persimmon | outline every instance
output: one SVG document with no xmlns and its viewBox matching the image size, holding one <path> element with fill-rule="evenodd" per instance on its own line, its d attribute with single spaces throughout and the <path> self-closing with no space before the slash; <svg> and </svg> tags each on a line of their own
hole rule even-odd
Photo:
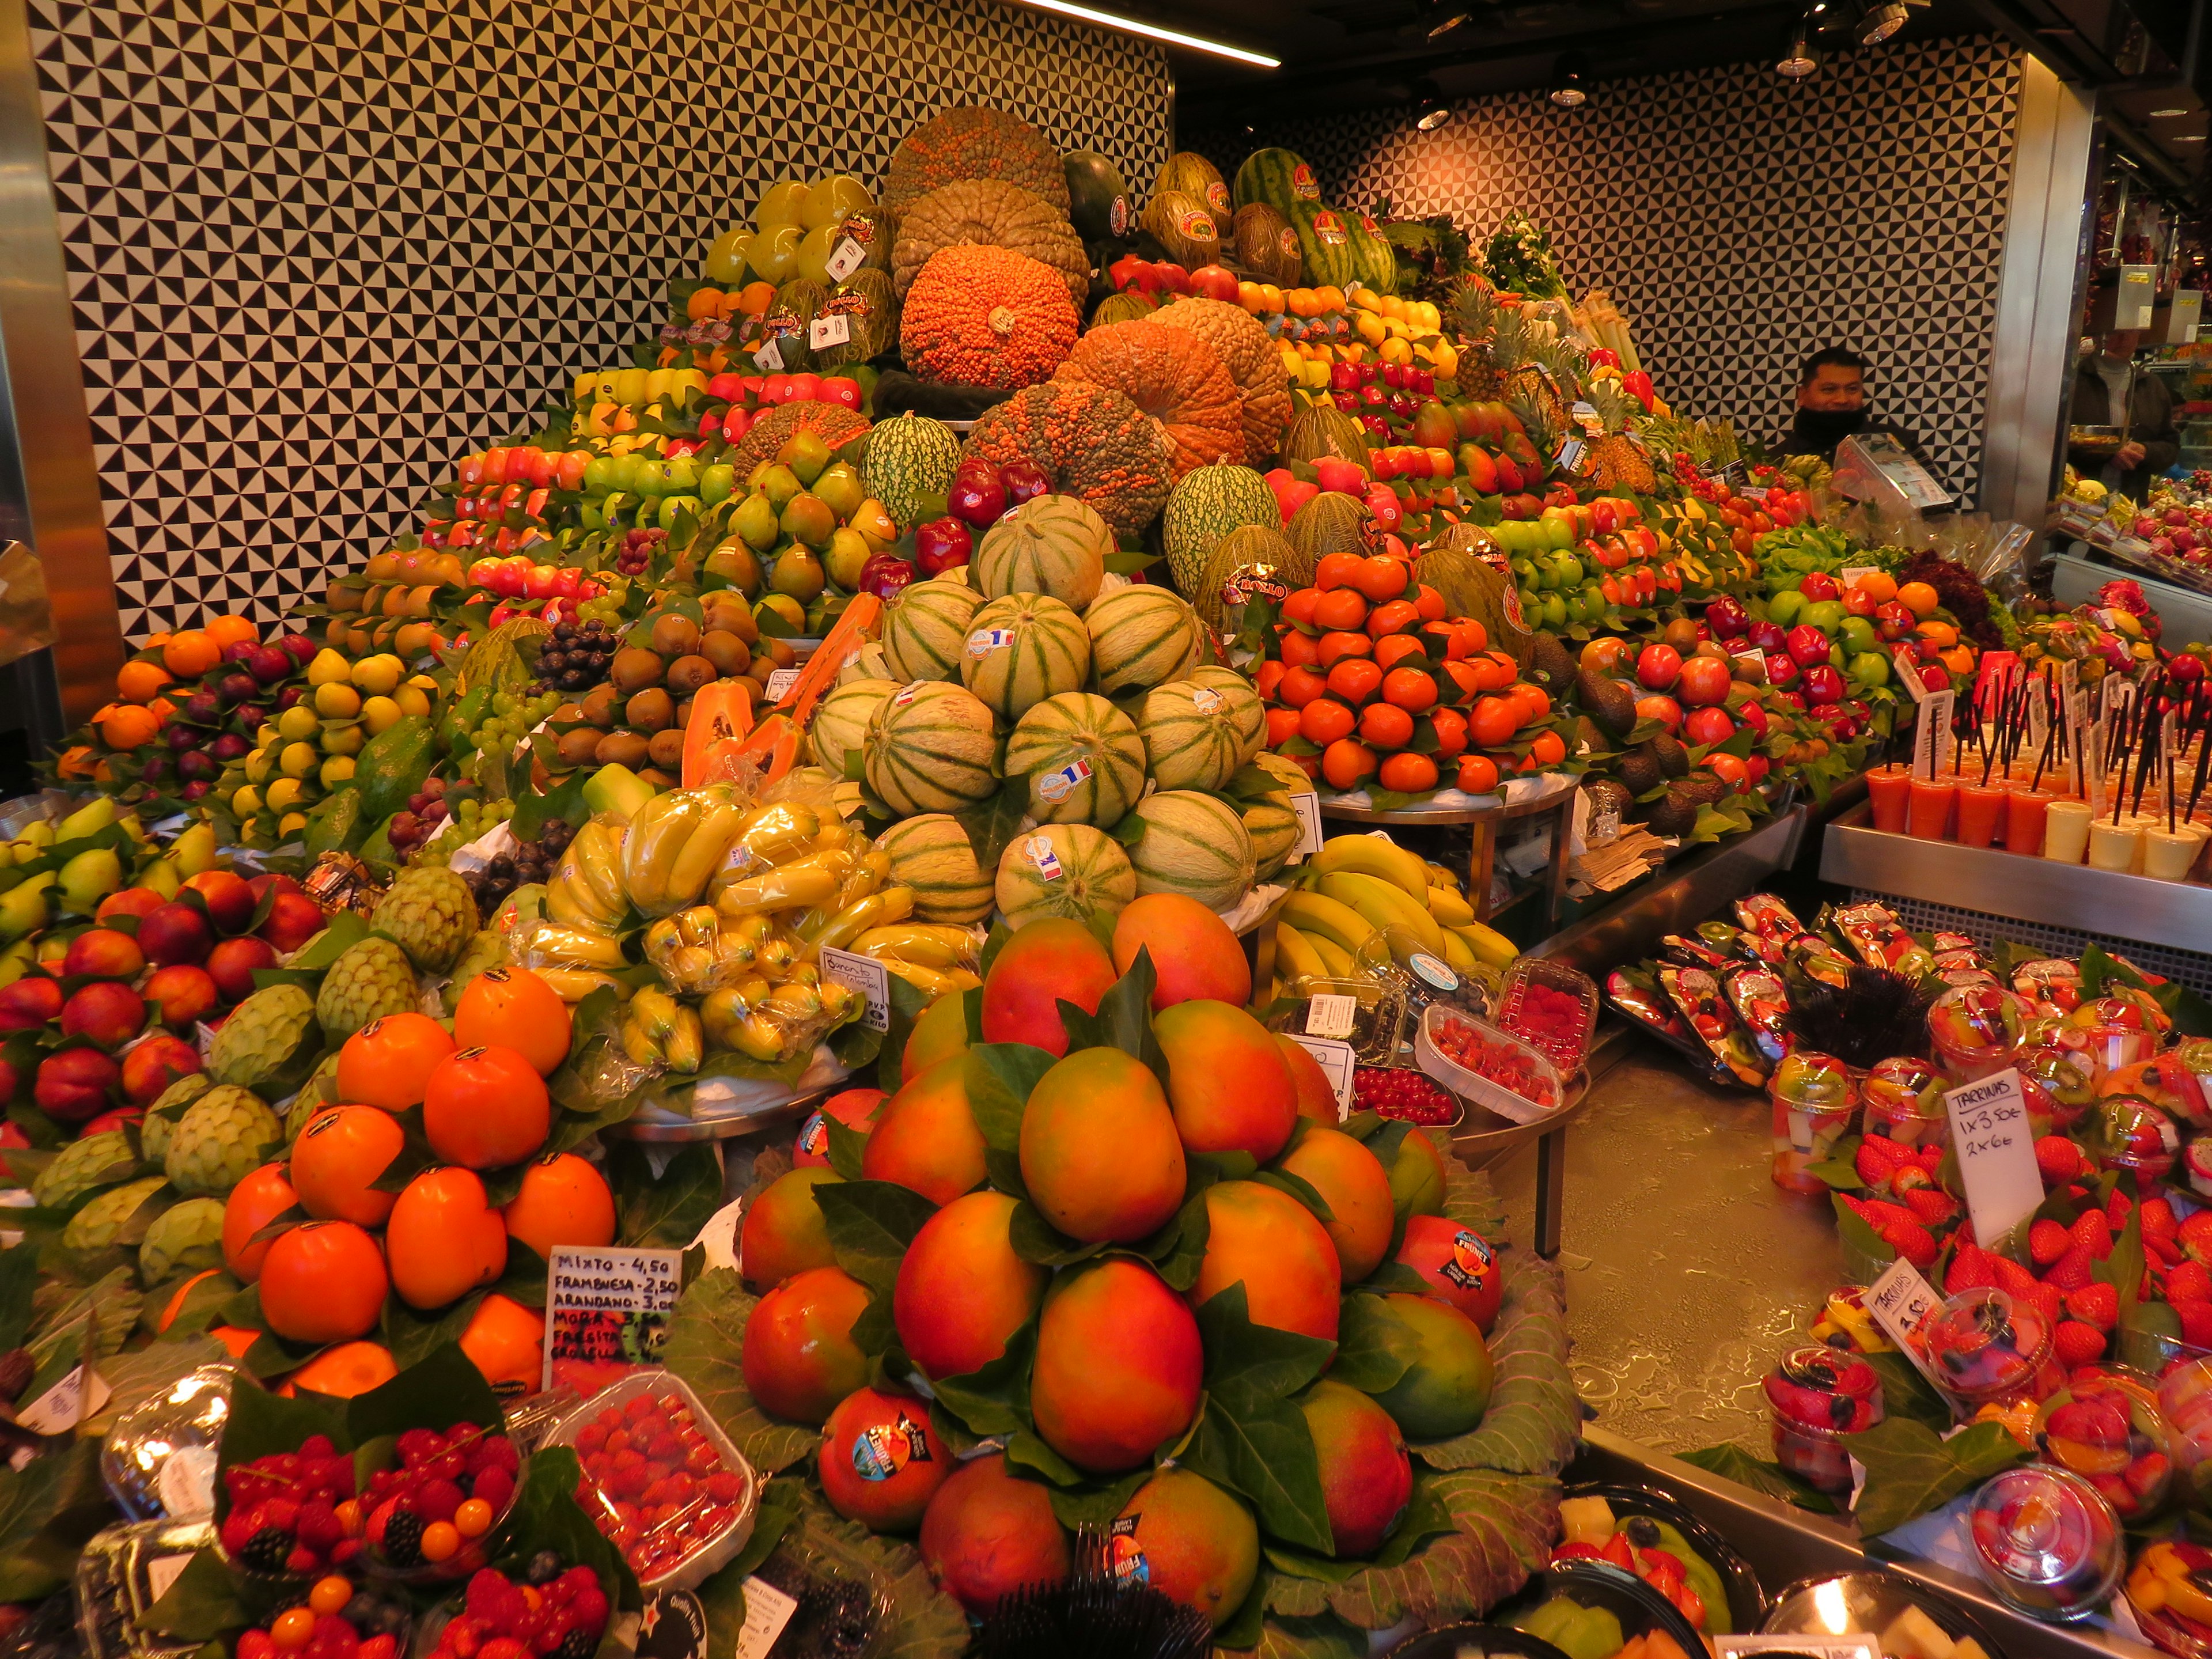
<svg viewBox="0 0 2212 1659">
<path fill-rule="evenodd" d="M 1382 680 L 1382 695 L 1385 701 L 1413 713 L 1422 713 L 1433 707 L 1437 700 L 1437 689 L 1434 678 L 1422 669 L 1400 666 L 1390 671 Z"/>
<path fill-rule="evenodd" d="M 1532 741 L 1529 757 L 1536 762 L 1539 766 L 1551 766 L 1559 764 L 1565 759 L 1565 749 L 1564 740 L 1557 732 L 1546 731 L 1539 733 Z"/>
<path fill-rule="evenodd" d="M 375 1190 L 373 1186 L 404 1146 L 404 1133 L 391 1114 L 373 1105 L 345 1104 L 318 1113 L 293 1145 L 289 1175 L 301 1206 L 317 1219 L 342 1219 L 372 1227 L 383 1224 L 393 1206 L 396 1194 Z"/>
<path fill-rule="evenodd" d="M 1426 653 L 1419 639 L 1407 634 L 1395 634 L 1376 641 L 1375 661 L 1386 671 L 1410 656 L 1419 663 L 1427 661 Z"/>
<path fill-rule="evenodd" d="M 1279 685 L 1277 694 L 1279 702 L 1289 708 L 1300 709 L 1324 694 L 1327 689 L 1327 678 L 1310 666 L 1301 665 L 1294 667 L 1285 673 Z"/>
<path fill-rule="evenodd" d="M 260 1308 L 270 1331 L 289 1340 L 318 1345 L 349 1341 L 363 1336 L 378 1324 L 389 1285 L 385 1258 L 367 1231 L 349 1221 L 313 1221 L 285 1231 L 270 1243 L 258 1278 Z"/>
<path fill-rule="evenodd" d="M 566 1057 L 572 1037 L 572 1020 L 568 1006 L 546 981 L 526 968 L 505 967 L 491 969 L 471 981 L 462 993 L 455 1014 L 453 1039 L 463 1048 L 494 1042 L 521 1052 L 542 1078 L 557 1069 Z"/>
<path fill-rule="evenodd" d="M 1370 608 L 1367 599 L 1356 586 L 1346 586 L 1326 590 L 1314 607 L 1313 623 L 1326 631 L 1360 629 L 1367 620 Z"/>
<path fill-rule="evenodd" d="M 1551 709 L 1551 698 L 1543 689 L 1528 682 L 1516 682 L 1509 688 L 1508 694 L 1522 709 L 1522 724 L 1525 725 L 1544 718 Z"/>
<path fill-rule="evenodd" d="M 1287 671 L 1287 665 L 1277 660 L 1269 660 L 1258 664 L 1254 675 L 1255 688 L 1263 701 L 1272 700 L 1282 678 Z"/>
<path fill-rule="evenodd" d="M 1498 767 L 1487 756 L 1469 753 L 1460 757 L 1456 787 L 1464 793 L 1480 795 L 1493 792 L 1498 785 Z"/>
<path fill-rule="evenodd" d="M 1322 774 L 1333 788 L 1341 791 L 1355 790 L 1376 771 L 1379 763 L 1372 750 L 1347 737 L 1329 744 L 1322 754 Z"/>
<path fill-rule="evenodd" d="M 339 1098 L 394 1113 L 422 1103 L 430 1075 L 457 1048 L 456 1041 L 438 1022 L 422 1013 L 410 1012 L 385 1016 L 359 1029 L 341 1047 L 337 1075 Z"/>
<path fill-rule="evenodd" d="M 459 1340 L 460 1347 L 502 1398 L 537 1393 L 541 1381 L 544 1322 L 543 1314 L 495 1292 L 483 1298 Z"/>
<path fill-rule="evenodd" d="M 1319 642 L 1318 665 L 1326 671 L 1346 656 L 1366 658 L 1373 654 L 1373 642 L 1364 633 L 1346 630 L 1333 632 L 1322 635 Z"/>
<path fill-rule="evenodd" d="M 495 1281 L 506 1267 L 508 1236 L 500 1213 L 489 1207 L 482 1180 L 471 1170 L 449 1166 L 428 1170 L 412 1180 L 399 1195 L 385 1230 L 392 1288 L 411 1306 L 424 1310 L 445 1306 L 477 1286 Z"/>
<path fill-rule="evenodd" d="M 570 1152 L 540 1158 L 526 1170 L 518 1194 L 501 1212 L 507 1235 L 544 1257 L 558 1246 L 595 1248 L 613 1242 L 617 1223 L 614 1199 L 605 1180 L 589 1161 Z"/>
<path fill-rule="evenodd" d="M 1459 711 L 1446 707 L 1431 710 L 1430 717 L 1437 734 L 1439 755 L 1447 758 L 1455 757 L 1465 750 L 1468 741 L 1468 726 L 1466 719 Z"/>
<path fill-rule="evenodd" d="M 258 1278 L 273 1240 L 255 1241 L 253 1236 L 277 1217 L 299 1206 L 298 1195 L 288 1180 L 284 1164 L 271 1163 L 252 1170 L 236 1185 L 226 1200 L 222 1243 L 226 1268 L 240 1282 L 251 1285 Z"/>
<path fill-rule="evenodd" d="M 1418 584 L 1413 599 L 1418 614 L 1424 622 L 1442 622 L 1448 613 L 1446 603 L 1438 590 L 1425 584 Z"/>
<path fill-rule="evenodd" d="M 542 1147 L 550 1130 L 550 1102 L 544 1080 L 524 1054 L 502 1045 L 489 1044 L 459 1049 L 439 1064 L 429 1078 L 423 1103 L 423 1131 L 436 1155 L 475 1170 L 517 1163 Z"/>
<path fill-rule="evenodd" d="M 1377 605 L 1367 617 L 1364 630 L 1371 639 L 1377 640 L 1410 629 L 1420 620 L 1413 603 L 1402 599 L 1392 599 Z"/>
<path fill-rule="evenodd" d="M 1346 552 L 1337 552 L 1326 555 L 1317 562 L 1314 586 L 1323 594 L 1352 585 L 1364 560 L 1364 556 Z"/>
<path fill-rule="evenodd" d="M 1289 708 L 1278 707 L 1267 709 L 1266 744 L 1268 748 L 1276 749 L 1299 734 L 1300 726 L 1299 710 Z"/>
<path fill-rule="evenodd" d="M 1281 636 L 1279 648 L 1282 660 L 1287 667 L 1310 666 L 1319 661 L 1320 649 L 1317 637 L 1293 629 Z"/>
<path fill-rule="evenodd" d="M 1401 560 L 1384 555 L 1374 555 L 1363 559 L 1352 582 L 1368 599 L 1377 602 L 1399 599 L 1406 593 L 1411 576 L 1410 567 Z"/>
<path fill-rule="evenodd" d="M 1475 745 L 1485 749 L 1499 747 L 1510 742 L 1522 724 L 1520 707 L 1511 697 L 1485 696 L 1477 700 L 1470 711 L 1468 726 L 1469 738 Z"/>
<path fill-rule="evenodd" d="M 1448 622 L 1429 621 L 1423 623 L 1420 631 L 1423 636 L 1437 641 L 1442 645 L 1444 660 L 1459 661 L 1470 654 L 1465 638 L 1456 626 Z"/>
<path fill-rule="evenodd" d="M 398 1374 L 397 1361 L 387 1348 L 373 1342 L 357 1340 L 326 1350 L 289 1376 L 276 1391 L 280 1397 L 293 1398 L 301 1391 L 338 1398 L 350 1398 L 380 1386 Z"/>
<path fill-rule="evenodd" d="M 1518 676 L 1518 665 L 1510 654 L 1500 650 L 1492 649 L 1485 653 L 1478 659 L 1472 659 L 1477 668 L 1479 689 L 1486 691 L 1500 690 L 1511 684 Z"/>
<path fill-rule="evenodd" d="M 1323 594 L 1318 586 L 1308 586 L 1295 590 L 1287 596 L 1280 610 L 1281 621 L 1298 625 L 1313 625 L 1313 612 Z"/>
</svg>

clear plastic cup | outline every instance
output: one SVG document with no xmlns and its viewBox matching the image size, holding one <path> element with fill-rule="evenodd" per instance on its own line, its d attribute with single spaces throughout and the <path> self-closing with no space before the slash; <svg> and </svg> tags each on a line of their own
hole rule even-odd
<svg viewBox="0 0 2212 1659">
<path fill-rule="evenodd" d="M 1920 1328 L 1940 1385 L 1964 1419 L 1982 1405 L 2025 1397 L 2040 1400 L 2056 1392 L 2064 1381 L 2063 1370 L 2052 1358 L 2052 1332 L 2039 1310 L 1995 1288 L 1982 1287 L 1954 1295 L 1929 1314 Z"/>
<path fill-rule="evenodd" d="M 2022 1041 L 2028 1011 L 2018 997 L 2001 988 L 1984 981 L 1951 988 L 1937 997 L 1927 1017 L 1929 1032 L 1945 1071 L 1962 1082 L 1975 1082 L 2011 1065 Z"/>
<path fill-rule="evenodd" d="M 1877 1062 L 1858 1085 L 1863 1109 L 1863 1133 L 1868 1136 L 1887 1138 L 1907 1147 L 1948 1144 L 1949 1121 L 1943 1097 L 1945 1078 L 1931 1063 L 1915 1056 L 1892 1056 Z"/>
<path fill-rule="evenodd" d="M 1785 1056 L 1769 1079 L 1768 1088 L 1772 1108 L 1773 1160 L 1771 1178 L 1784 1189 L 1815 1194 L 1827 1190 L 1826 1183 L 1808 1170 L 1828 1157 L 1838 1142 L 1849 1133 L 1857 1113 L 1857 1095 L 1847 1067 L 1834 1057 L 1799 1050 Z"/>
<path fill-rule="evenodd" d="M 1969 1521 L 1977 1566 L 1998 1599 L 2030 1617 L 2050 1622 L 2069 1623 L 2089 1618 L 2118 1589 L 2126 1565 L 2122 1527 L 2110 1504 L 2088 1482 L 2069 1472 L 2039 1464 L 2006 1470 L 1983 1484 L 1970 1504 Z"/>
<path fill-rule="evenodd" d="M 1845 1436 L 1869 1429 L 1884 1419 L 1885 1409 L 1880 1375 L 1859 1356 L 1820 1346 L 1794 1350 L 1761 1383 L 1772 1413 L 1773 1443 L 1778 1464 L 1824 1492 L 1849 1492 L 1852 1483 Z"/>
</svg>

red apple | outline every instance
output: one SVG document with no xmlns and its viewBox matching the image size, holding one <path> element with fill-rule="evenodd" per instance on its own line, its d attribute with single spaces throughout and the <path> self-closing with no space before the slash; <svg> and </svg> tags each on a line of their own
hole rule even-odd
<svg viewBox="0 0 2212 1659">
<path fill-rule="evenodd" d="M 265 873 L 249 878 L 247 884 L 258 903 L 270 891 L 300 893 L 304 895 L 304 890 L 297 880 L 289 875 L 271 873 Z"/>
<path fill-rule="evenodd" d="M 1732 681 L 1731 664 L 1724 659 L 1698 653 L 1681 662 L 1675 692 L 1685 705 L 1697 708 L 1718 704 L 1726 698 Z M 1666 649 L 1662 647 L 1647 648 Z"/>
<path fill-rule="evenodd" d="M 1855 586 L 1845 591 L 1842 602 L 1848 615 L 1871 617 L 1878 611 L 1881 604 L 1869 589 L 1863 586 Z"/>
<path fill-rule="evenodd" d="M 925 523 L 915 529 L 916 568 L 923 577 L 933 576 L 944 570 L 969 564 L 973 550 L 973 538 L 968 526 L 957 517 L 945 517 Z"/>
<path fill-rule="evenodd" d="M 175 1031 L 183 1032 L 216 1009 L 222 999 L 218 985 L 205 968 L 189 964 L 177 964 L 157 969 L 141 988 L 141 994 L 154 1008 L 161 1023 Z"/>
<path fill-rule="evenodd" d="M 1190 290 L 1194 295 L 1233 303 L 1237 298 L 1237 278 L 1232 271 L 1219 264 L 1207 264 L 1194 270 L 1189 276 Z"/>
<path fill-rule="evenodd" d="M 1010 504 L 1018 505 L 1052 492 L 1052 479 L 1039 465 L 1025 457 L 1018 456 L 998 467 L 999 480 L 1006 489 Z"/>
<path fill-rule="evenodd" d="M 1762 782 L 1768 775 L 1771 764 L 1768 756 L 1755 750 L 1749 756 L 1745 757 L 1744 763 L 1749 785 L 1756 786 Z"/>
<path fill-rule="evenodd" d="M 1878 634 L 1884 641 L 1893 641 L 1903 638 L 1911 632 L 1917 623 L 1915 614 L 1900 603 L 1893 600 L 1879 605 L 1873 615 Z"/>
<path fill-rule="evenodd" d="M 1808 702 L 1816 708 L 1840 702 L 1846 687 L 1842 674 L 1826 661 L 1808 665 L 1802 673 L 1802 683 Z"/>
<path fill-rule="evenodd" d="M 122 1058 L 121 1080 L 125 1097 L 136 1105 L 149 1105 L 178 1079 L 201 1072 L 204 1067 L 196 1045 L 178 1036 L 161 1032 L 133 1046 Z"/>
<path fill-rule="evenodd" d="M 154 908 L 141 918 L 136 939 L 149 961 L 158 966 L 204 962 L 215 940 L 209 917 L 195 907 L 180 902 L 169 902 Z"/>
<path fill-rule="evenodd" d="M 946 497 L 950 515 L 976 529 L 987 528 L 1004 514 L 1007 505 L 1006 490 L 994 471 L 988 477 L 979 471 L 957 474 Z"/>
<path fill-rule="evenodd" d="M 1806 574 L 1799 588 L 1808 604 L 1838 599 L 1843 591 L 1835 577 L 1825 572 L 1815 571 Z"/>
<path fill-rule="evenodd" d="M 79 1127 L 79 1136 L 82 1138 L 143 1124 L 145 1114 L 143 1106 L 132 1105 L 111 1109 L 103 1112 Z"/>
<path fill-rule="evenodd" d="M 1784 651 L 1777 650 L 1766 653 L 1764 659 L 1768 684 L 1777 687 L 1785 687 L 1795 684 L 1799 677 L 1799 667 L 1796 659 Z"/>
<path fill-rule="evenodd" d="M 1683 719 L 1682 709 L 1673 697 L 1655 694 L 1637 700 L 1634 708 L 1638 720 L 1655 719 L 1660 720 L 1670 732 L 1680 729 Z"/>
<path fill-rule="evenodd" d="M 1682 659 L 1676 649 L 1662 642 L 1644 647 L 1637 659 L 1635 674 L 1638 683 L 1652 691 L 1666 691 L 1676 684 L 1682 672 Z"/>
<path fill-rule="evenodd" d="M 36 973 L 25 975 L 0 988 L 0 1036 L 41 1028 L 60 1015 L 66 999 L 58 981 L 47 975 Z"/>
<path fill-rule="evenodd" d="M 1822 630 L 1810 624 L 1799 624 L 1790 630 L 1786 642 L 1787 652 L 1802 667 L 1827 661 L 1832 643 Z"/>
<path fill-rule="evenodd" d="M 138 994 L 125 984 L 99 980 L 81 987 L 66 999 L 59 1017 L 59 1026 L 64 1037 L 84 1037 L 102 1049 L 112 1051 L 137 1035 L 146 1023 L 146 1005 Z"/>
<path fill-rule="evenodd" d="M 1747 788 L 1749 781 L 1746 763 L 1735 756 L 1724 753 L 1716 753 L 1706 757 L 1703 763 L 1705 769 L 1730 785 L 1733 790 L 1739 792 Z"/>
<path fill-rule="evenodd" d="M 64 979 L 88 976 L 125 981 L 135 980 L 146 966 L 144 955 L 132 936 L 114 929 L 96 927 L 84 931 L 70 942 L 59 971 Z"/>
<path fill-rule="evenodd" d="M 1787 633 L 1781 625 L 1767 619 L 1761 618 L 1749 623 L 1746 630 L 1746 636 L 1753 647 L 1763 652 L 1778 652 L 1785 648 Z"/>
<path fill-rule="evenodd" d="M 887 601 L 903 591 L 915 578 L 918 573 L 915 562 L 890 551 L 874 553 L 865 562 L 858 578 L 858 590 Z"/>
<path fill-rule="evenodd" d="M 1364 495 L 1368 487 L 1368 479 L 1360 468 L 1352 462 L 1336 456 L 1322 456 L 1314 462 L 1316 475 L 1321 491 Z"/>
<path fill-rule="evenodd" d="M 276 966 L 278 954 L 270 941 L 258 937 L 248 936 L 222 941 L 207 958 L 206 971 L 226 1001 L 239 1002 L 254 991 L 253 971 Z"/>
<path fill-rule="evenodd" d="M 1724 742 L 1735 734 L 1735 724 L 1725 709 L 1711 706 L 1694 708 L 1687 715 L 1683 726 L 1683 736 L 1692 744 L 1708 745 Z"/>
<path fill-rule="evenodd" d="M 1752 729 L 1757 738 L 1763 741 L 1768 733 L 1771 722 L 1766 710 L 1759 702 L 1747 699 L 1730 711 L 1741 724 Z"/>
<path fill-rule="evenodd" d="M 301 890 L 277 891 L 269 913 L 256 933 L 258 939 L 266 941 L 280 955 L 296 951 L 324 927 L 325 920 L 322 908 Z"/>
<path fill-rule="evenodd" d="M 1948 671 L 1940 663 L 1923 663 L 1917 666 L 1917 671 L 1926 689 L 1931 691 L 1950 689 L 1951 680 Z"/>
<path fill-rule="evenodd" d="M 34 1083 L 34 1100 L 48 1115 L 63 1123 L 81 1123 L 96 1116 L 111 1104 L 111 1092 L 119 1086 L 122 1074 L 117 1062 L 95 1048 L 77 1048 L 51 1054 L 41 1062 Z"/>
<path fill-rule="evenodd" d="M 167 902 L 163 896 L 155 890 L 144 887 L 131 887 L 120 890 L 102 900 L 95 911 L 95 919 L 103 922 L 116 915 L 142 917 Z"/>
<path fill-rule="evenodd" d="M 1731 640 L 1742 637 L 1751 627 L 1749 617 L 1741 604 L 1732 597 L 1723 595 L 1710 602 L 1705 613 L 1705 623 L 1718 637 Z"/>
</svg>

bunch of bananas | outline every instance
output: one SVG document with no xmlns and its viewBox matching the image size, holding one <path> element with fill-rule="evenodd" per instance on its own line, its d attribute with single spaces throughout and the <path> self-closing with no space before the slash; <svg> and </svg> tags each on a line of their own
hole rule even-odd
<svg viewBox="0 0 2212 1659">
<path fill-rule="evenodd" d="M 908 981 L 933 1000 L 948 993 L 963 992 L 979 985 L 980 939 L 974 930 L 958 925 L 903 921 L 869 927 L 854 936 L 848 948 L 882 963 L 888 971 Z"/>
<path fill-rule="evenodd" d="M 595 816 L 575 832 L 546 887 L 545 912 L 555 921 L 609 933 L 620 927 L 629 904 L 621 876 L 627 829 L 622 823 Z"/>
<path fill-rule="evenodd" d="M 1389 957 L 1403 966 L 1414 953 L 1426 952 L 1461 972 L 1489 981 L 1510 964 L 1518 952 L 1510 940 L 1480 921 L 1449 871 L 1425 861 L 1380 834 L 1330 838 L 1310 860 L 1279 912 L 1276 927 L 1276 966 L 1287 990 L 1304 978 L 1350 978 L 1361 965 Z"/>
<path fill-rule="evenodd" d="M 665 792 L 645 803 L 631 820 L 622 844 L 621 878 L 629 902 L 646 917 L 659 917 L 697 903 L 762 810 L 742 805 L 728 785 Z"/>
<path fill-rule="evenodd" d="M 649 988 L 637 992 L 631 999 L 621 1030 L 621 1043 L 627 1058 L 638 1066 L 660 1066 L 672 1072 L 688 1074 L 696 1073 L 703 1057 L 704 1036 L 701 1014 L 662 989 Z"/>
</svg>

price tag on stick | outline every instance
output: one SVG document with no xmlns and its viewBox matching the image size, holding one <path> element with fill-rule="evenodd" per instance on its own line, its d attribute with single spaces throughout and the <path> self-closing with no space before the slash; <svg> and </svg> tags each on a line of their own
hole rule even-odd
<svg viewBox="0 0 2212 1659">
<path fill-rule="evenodd" d="M 1323 844 L 1323 830 L 1317 793 L 1309 790 L 1291 793 L 1290 803 L 1299 824 L 1299 838 L 1292 852 L 1292 861 L 1300 861 L 1321 851 Z"/>
<path fill-rule="evenodd" d="M 1334 1090 L 1340 1110 L 1340 1121 L 1351 1113 L 1357 1053 L 1347 1042 L 1291 1033 L 1289 1038 L 1313 1055 Z"/>
<path fill-rule="evenodd" d="M 1863 1307 L 1894 1344 L 1933 1384 L 1938 1381 L 1915 1335 L 1923 1318 L 1944 1300 L 1907 1260 L 1900 1256 L 1869 1286 L 1863 1297 Z"/>
<path fill-rule="evenodd" d="M 1920 705 L 1915 735 L 1913 776 L 1932 781 L 1948 747 L 1949 727 L 1955 694 L 1947 690 L 1929 694 Z"/>
<path fill-rule="evenodd" d="M 1944 1097 L 1975 1237 L 1983 1248 L 1992 1248 L 2041 1204 L 2044 1194 L 2025 1098 L 2017 1072 L 2009 1068 L 1946 1092 Z"/>
<path fill-rule="evenodd" d="M 864 955 L 829 946 L 819 951 L 819 966 L 822 975 L 865 998 L 867 1008 L 861 1022 L 869 1029 L 881 1033 L 889 1031 L 890 1008 L 888 970 L 883 963 Z"/>
</svg>

